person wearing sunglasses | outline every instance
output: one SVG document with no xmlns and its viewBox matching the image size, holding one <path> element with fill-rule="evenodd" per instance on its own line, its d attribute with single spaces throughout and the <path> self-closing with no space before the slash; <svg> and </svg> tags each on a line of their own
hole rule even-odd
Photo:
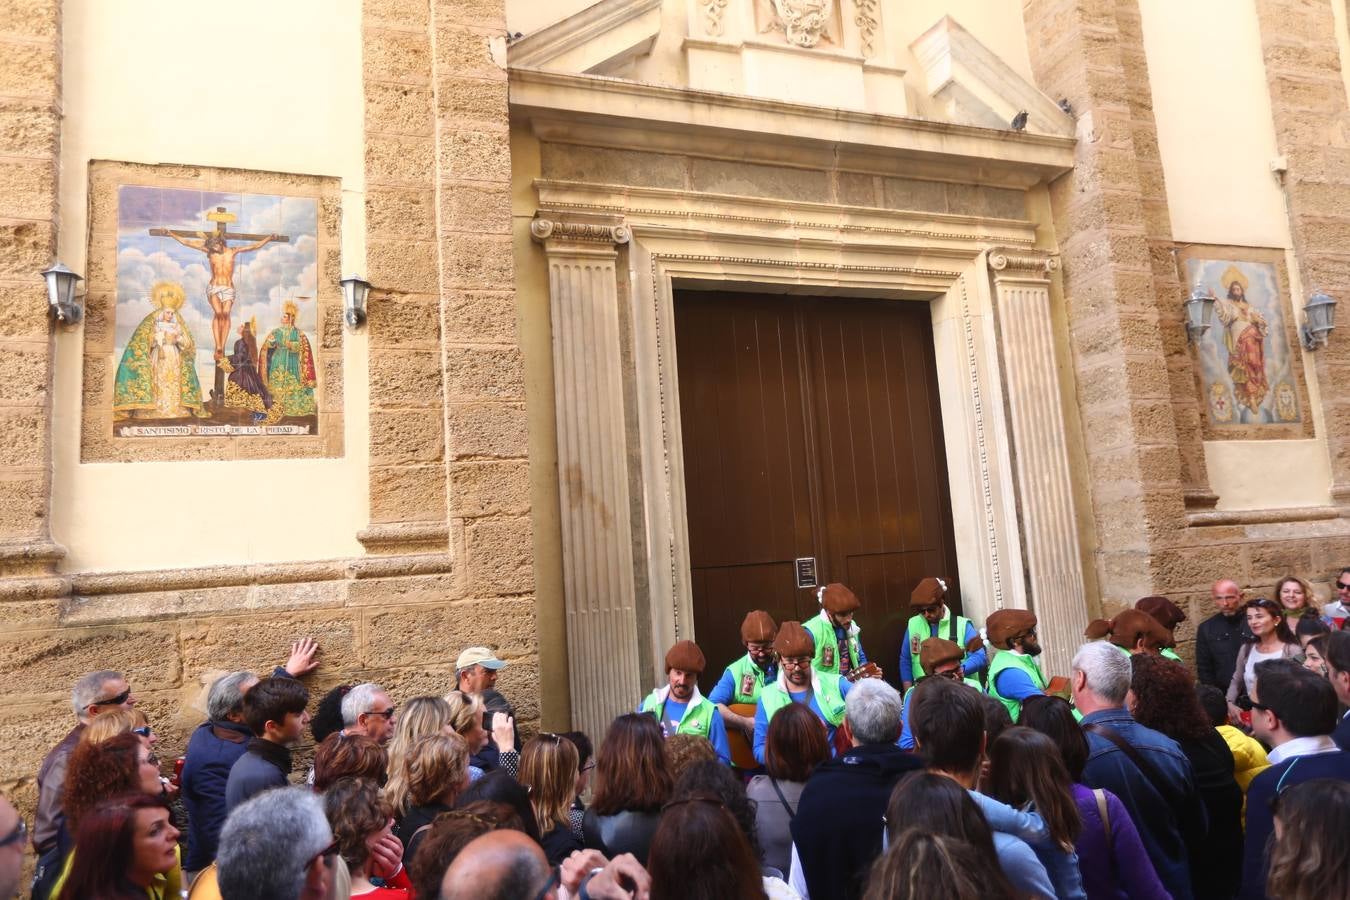
<svg viewBox="0 0 1350 900">
<path fill-rule="evenodd" d="M 1322 607 L 1322 617 L 1335 629 L 1343 628 L 1345 620 L 1350 617 L 1350 566 L 1341 570 L 1333 583 L 1334 599 Z"/>
<path fill-rule="evenodd" d="M 1252 779 L 1247 796 L 1242 888 L 1240 898 L 1264 898 L 1269 868 L 1268 845 L 1273 829 L 1272 802 L 1287 789 L 1310 780 L 1329 778 L 1344 782 L 1350 781 L 1350 753 L 1340 750 L 1331 737 L 1337 718 L 1337 695 L 1330 682 L 1291 659 L 1275 659 L 1256 664 L 1254 684 L 1242 704 L 1250 707 L 1253 735 L 1272 748 L 1268 755 L 1271 766 Z"/>
<path fill-rule="evenodd" d="M 34 847 L 39 857 L 39 867 L 43 864 L 42 857 L 54 850 L 63 818 L 61 801 L 69 757 L 85 728 L 97 716 L 106 712 L 134 707 L 136 700 L 128 683 L 121 672 L 101 670 L 83 676 L 73 686 L 71 698 L 77 722 L 72 729 L 45 757 L 37 773 L 38 805 L 33 834 Z"/>
<path fill-rule="evenodd" d="M 397 724 L 395 707 L 386 691 L 379 685 L 369 682 L 356 685 L 343 698 L 341 708 L 343 723 L 343 733 L 349 735 L 364 735 L 382 745 L 387 744 L 393 736 Z"/>
<path fill-rule="evenodd" d="M 251 900 L 262 897 L 284 900 L 327 900 L 331 897 L 340 848 L 325 815 L 322 799 L 308 788 L 287 787 L 261 793 L 233 809 L 221 831 L 216 866 L 216 878 L 222 900 Z"/>
<path fill-rule="evenodd" d="M 954 614 L 946 604 L 947 582 L 944 578 L 928 577 L 921 580 L 911 594 L 910 609 L 914 614 L 909 620 L 901 650 L 899 671 L 903 690 L 907 692 L 914 684 L 926 675 L 920 656 L 920 649 L 924 642 L 933 638 L 941 638 L 962 648 L 976 646 L 974 651 L 964 651 L 960 661 L 964 676 L 975 677 L 988 665 L 987 650 L 976 642 L 979 630 L 968 618 Z"/>
<path fill-rule="evenodd" d="M 1234 724 L 1242 724 L 1244 708 L 1241 699 L 1250 695 L 1255 681 L 1255 666 L 1264 661 L 1285 658 L 1301 658 L 1303 649 L 1287 623 L 1286 610 L 1276 601 L 1259 597 L 1246 603 L 1247 626 L 1256 639 L 1239 649 L 1234 673 L 1227 692 L 1227 699 L 1230 706 L 1230 715 Z"/>
</svg>

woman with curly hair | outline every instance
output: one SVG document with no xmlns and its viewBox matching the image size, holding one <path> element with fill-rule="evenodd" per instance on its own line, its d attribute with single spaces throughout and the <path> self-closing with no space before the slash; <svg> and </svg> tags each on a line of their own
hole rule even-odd
<svg viewBox="0 0 1350 900">
<path fill-rule="evenodd" d="M 1344 846 L 1345 835 L 1350 833 L 1350 784 L 1336 779 L 1314 779 L 1291 787 L 1276 796 L 1273 802 L 1274 830 L 1266 895 L 1284 900 L 1321 900 L 1350 897 L 1350 855 L 1346 854 Z"/>
<path fill-rule="evenodd" d="M 407 809 L 402 813 L 394 810 L 395 823 L 393 832 L 405 848 L 405 858 L 411 859 L 425 831 L 438 815 L 450 810 L 463 790 L 468 787 L 468 751 L 464 740 L 457 734 L 434 734 L 422 738 L 412 745 L 406 759 Z M 386 801 L 390 797 L 386 788 Z"/>
<path fill-rule="evenodd" d="M 633 713 L 617 717 L 612 723 L 598 750 L 593 796 L 583 823 L 584 843 L 587 848 L 597 849 L 609 859 L 627 851 L 645 865 L 650 844 L 660 818 L 661 807 L 669 799 L 673 787 L 666 760 L 661 727 L 651 716 Z"/>
<path fill-rule="evenodd" d="M 510 804 L 484 800 L 470 803 L 437 816 L 414 852 L 407 856 L 414 898 L 435 898 L 439 896 L 441 883 L 445 872 L 463 848 L 474 839 L 491 831 L 506 829 L 524 832 L 525 828 L 521 818 Z"/>
<path fill-rule="evenodd" d="M 351 897 L 361 897 L 373 900 L 409 900 L 411 883 L 402 863 L 402 846 L 391 833 L 392 823 L 388 806 L 381 796 L 379 788 L 370 780 L 361 778 L 343 778 L 334 783 L 324 795 L 324 807 L 340 855 L 347 865 L 351 881 Z M 378 886 L 371 881 L 372 877 L 383 878 L 383 886 Z"/>
<path fill-rule="evenodd" d="M 451 724 L 450 704 L 441 696 L 422 696 L 413 698 L 400 708 L 395 733 L 388 745 L 388 780 L 385 786 L 384 797 L 390 804 L 396 819 L 405 814 L 409 806 L 409 790 L 407 778 L 407 767 L 412 747 L 423 738 L 439 734 L 455 734 Z"/>
<path fill-rule="evenodd" d="M 329 734 L 315 749 L 313 786 L 316 791 L 323 792 L 340 779 L 350 777 L 367 779 L 382 787 L 386 781 L 387 757 L 385 749 L 376 741 L 366 736 L 339 731 Z"/>
<path fill-rule="evenodd" d="M 179 831 L 172 823 L 169 807 L 164 799 L 146 794 L 131 794 L 101 802 L 82 815 L 76 837 L 79 852 L 52 895 L 59 900 L 177 900 L 181 892 L 178 846 Z"/>
<path fill-rule="evenodd" d="M 1139 655 L 1132 657 L 1133 671 L 1128 702 L 1131 714 L 1142 725 L 1160 732 L 1176 741 L 1191 764 L 1198 792 L 1208 812 L 1209 831 L 1201 849 L 1192 853 L 1191 871 L 1207 873 L 1206 877 L 1195 879 L 1195 897 L 1227 898 L 1237 894 L 1242 869 L 1243 841 L 1242 824 L 1243 794 L 1235 778 L 1235 761 L 1227 742 L 1210 723 L 1195 691 L 1194 678 L 1186 667 L 1159 657 Z"/>
</svg>

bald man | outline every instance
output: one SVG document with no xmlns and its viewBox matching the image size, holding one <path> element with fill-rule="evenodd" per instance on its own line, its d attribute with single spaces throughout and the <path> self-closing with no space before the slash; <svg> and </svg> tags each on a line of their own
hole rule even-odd
<svg viewBox="0 0 1350 900">
<path fill-rule="evenodd" d="M 1233 675 L 1239 650 L 1244 643 L 1254 639 L 1246 624 L 1244 605 L 1246 600 L 1242 588 L 1232 579 L 1221 579 L 1212 585 L 1211 594 L 1218 613 L 1198 625 L 1195 642 L 1197 677 L 1200 683 L 1212 685 L 1226 691 Z"/>
<path fill-rule="evenodd" d="M 6 798 L 0 795 L 0 898 L 7 900 L 16 896 L 20 885 L 27 833 L 19 814 Z"/>
<path fill-rule="evenodd" d="M 516 900 L 535 896 L 541 900 L 558 900 L 557 885 L 544 853 L 537 843 L 521 832 L 510 830 L 497 830 L 480 836 L 465 846 L 447 870 L 441 882 L 440 900 Z"/>
</svg>

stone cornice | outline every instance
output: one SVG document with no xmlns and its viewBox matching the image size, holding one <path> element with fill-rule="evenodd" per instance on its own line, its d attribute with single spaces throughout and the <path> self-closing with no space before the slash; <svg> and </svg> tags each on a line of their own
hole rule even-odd
<svg viewBox="0 0 1350 900">
<path fill-rule="evenodd" d="M 515 41 L 508 49 L 508 64 L 513 67 L 557 67 L 558 62 L 570 62 L 581 65 L 585 70 L 608 61 L 612 57 L 635 53 L 638 47 L 652 42 L 661 29 L 660 10 L 663 0 L 602 0 Z M 616 48 L 611 40 L 605 49 L 586 54 L 587 45 L 598 45 L 600 40 L 626 27 L 635 32 L 625 40 L 620 40 Z M 643 17 L 651 21 L 643 27 Z M 579 55 L 583 59 L 570 59 Z"/>
<path fill-rule="evenodd" d="M 572 221 L 540 214 L 531 221 L 530 229 L 532 238 L 541 243 L 552 241 L 562 241 L 611 245 L 628 243 L 631 238 L 631 233 L 627 225 L 620 223 L 600 223 Z"/>
<path fill-rule="evenodd" d="M 989 268 L 994 271 L 996 279 L 1009 278 L 1034 278 L 1040 280 L 1048 280 L 1049 276 L 1059 268 L 1059 258 L 1052 254 L 1039 252 L 1025 248 L 1008 248 L 996 247 L 989 249 Z"/>
</svg>

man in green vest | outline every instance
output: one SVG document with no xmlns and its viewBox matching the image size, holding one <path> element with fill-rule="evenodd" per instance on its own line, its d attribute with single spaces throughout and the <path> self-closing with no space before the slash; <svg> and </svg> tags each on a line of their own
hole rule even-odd
<svg viewBox="0 0 1350 900">
<path fill-rule="evenodd" d="M 911 594 L 911 611 L 915 613 L 909 620 L 904 641 L 901 648 L 899 672 L 904 690 L 908 691 L 925 673 L 920 658 L 920 647 L 928 639 L 940 637 L 960 647 L 968 647 L 977 640 L 978 630 L 967 618 L 952 613 L 945 603 L 947 588 L 945 580 L 937 577 L 927 577 L 922 580 Z M 960 663 L 965 677 L 975 677 L 987 664 L 987 654 L 982 645 L 977 651 L 964 653 Z"/>
<path fill-rule="evenodd" d="M 1167 598 L 1159 596 L 1149 596 L 1137 601 L 1135 608 L 1153 617 L 1170 634 L 1170 639 L 1159 652 L 1161 656 L 1180 663 L 1181 659 L 1174 649 L 1176 645 L 1175 632 L 1177 627 L 1187 619 L 1185 612 Z"/>
<path fill-rule="evenodd" d="M 726 765 L 730 765 L 730 753 L 724 724 L 713 703 L 701 695 L 697 686 L 697 679 L 707 664 L 704 655 L 693 641 L 684 640 L 676 643 L 668 652 L 664 661 L 669 684 L 655 690 L 645 698 L 639 706 L 636 712 L 652 715 L 661 726 L 666 738 L 678 733 L 701 736 L 710 741 L 719 759 Z"/>
<path fill-rule="evenodd" d="M 779 670 L 776 682 L 762 689 L 756 708 L 753 747 L 754 756 L 761 765 L 765 763 L 764 753 L 769 722 L 779 710 L 794 702 L 807 704 L 826 727 L 827 743 L 833 748 L 835 732 L 844 719 L 846 696 L 852 683 L 838 675 L 820 671 L 812 663 L 816 645 L 811 635 L 801 623 L 790 621 L 780 625 L 773 647 L 779 658 Z"/>
<path fill-rule="evenodd" d="M 1037 618 L 1031 611 L 1020 609 L 1000 609 L 989 616 L 986 625 L 988 640 L 995 650 L 988 677 L 988 692 L 1005 706 L 1014 722 L 1020 717 L 1022 701 L 1030 696 L 1046 693 L 1047 681 L 1035 658 L 1042 652 L 1036 632 Z"/>
<path fill-rule="evenodd" d="M 730 704 L 756 704 L 763 687 L 773 683 L 777 677 L 777 664 L 772 645 L 777 633 L 777 626 L 768 612 L 761 610 L 751 610 L 741 624 L 740 635 L 748 653 L 727 666 L 723 674 L 708 696 L 716 706 L 726 726 L 740 730 L 749 738 L 754 734 L 754 718 L 736 713 L 729 708 Z"/>
<path fill-rule="evenodd" d="M 868 662 L 859 639 L 860 628 L 854 620 L 856 611 L 860 608 L 861 602 L 850 589 L 839 583 L 831 583 L 820 588 L 816 596 L 822 608 L 820 614 L 803 624 L 813 639 L 813 667 L 820 672 L 845 677 Z"/>
<path fill-rule="evenodd" d="M 938 637 L 930 637 L 921 643 L 918 656 L 924 674 L 919 678 L 942 678 L 956 682 L 961 682 L 984 693 L 978 681 L 965 675 L 962 665 L 968 654 L 963 647 L 951 641 Z M 913 691 L 907 689 L 902 704 L 902 731 L 897 745 L 903 750 L 913 750 L 915 746 L 909 723 L 909 706 Z M 980 643 L 977 634 L 973 641 Z"/>
<path fill-rule="evenodd" d="M 1107 640 L 1126 655 L 1141 653 L 1159 654 L 1160 650 L 1172 641 L 1172 634 L 1150 615 L 1137 609 L 1126 609 L 1111 619 L 1102 619 L 1090 621 L 1083 635 L 1090 641 Z"/>
</svg>

